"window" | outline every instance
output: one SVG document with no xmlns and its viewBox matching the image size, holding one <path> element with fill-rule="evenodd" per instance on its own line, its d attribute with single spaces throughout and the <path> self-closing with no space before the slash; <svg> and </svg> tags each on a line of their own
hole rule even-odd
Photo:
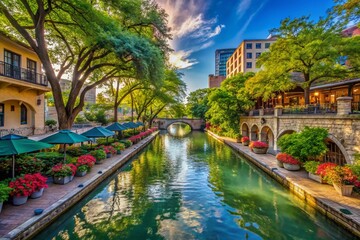
<svg viewBox="0 0 360 240">
<path fill-rule="evenodd" d="M 27 108 L 23 103 L 21 106 L 21 125 L 27 124 Z"/>
<path fill-rule="evenodd" d="M 261 54 L 261 52 L 257 52 L 256 54 L 256 58 L 259 58 Z"/>
<path fill-rule="evenodd" d="M 246 64 L 246 68 L 252 68 L 252 62 L 247 62 Z"/>
<path fill-rule="evenodd" d="M 256 49 L 261 49 L 261 43 L 256 43 Z"/>
<path fill-rule="evenodd" d="M 27 79 L 32 82 L 36 82 L 36 62 L 32 60 L 28 59 L 27 60 Z"/>
<path fill-rule="evenodd" d="M 4 108 L 4 104 L 0 104 L 0 127 L 3 127 L 4 125 L 4 112 L 5 112 Z"/>
<path fill-rule="evenodd" d="M 247 43 L 246 45 L 246 49 L 252 49 L 252 43 Z"/>
<path fill-rule="evenodd" d="M 265 43 L 265 48 L 269 48 L 270 47 L 270 43 Z"/>
<path fill-rule="evenodd" d="M 247 58 L 247 59 L 251 59 L 252 57 L 252 53 L 248 53 L 246 54 Z"/>
<path fill-rule="evenodd" d="M 7 76 L 19 79 L 21 78 L 21 74 L 20 67 L 21 66 L 20 61 L 21 58 L 20 55 L 19 55 L 7 50 L 4 50 L 4 60 L 5 64 L 4 69 L 4 75 Z"/>
</svg>

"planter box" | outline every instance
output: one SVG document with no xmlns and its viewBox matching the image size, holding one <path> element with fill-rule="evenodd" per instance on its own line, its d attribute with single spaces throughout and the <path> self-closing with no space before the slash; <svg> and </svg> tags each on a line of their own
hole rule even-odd
<svg viewBox="0 0 360 240">
<path fill-rule="evenodd" d="M 291 171 L 295 171 L 300 170 L 300 165 L 298 164 L 291 164 L 283 163 L 285 169 Z"/>
<path fill-rule="evenodd" d="M 65 177 L 54 177 L 54 182 L 55 184 L 59 184 L 64 185 L 70 182 L 71 180 L 71 176 L 67 176 Z"/>
<path fill-rule="evenodd" d="M 268 149 L 269 148 L 254 148 L 253 146 L 253 152 L 257 154 L 266 154 L 266 153 Z"/>
<path fill-rule="evenodd" d="M 53 183 L 53 176 L 46 176 L 47 178 L 46 184 L 47 182 L 47 184 L 52 183 Z"/>
<path fill-rule="evenodd" d="M 278 160 L 276 160 L 277 164 L 278 167 L 283 168 L 284 168 L 284 166 L 283 162 L 282 162 Z"/>
<path fill-rule="evenodd" d="M 30 197 L 30 198 L 34 199 L 39 198 L 43 195 L 44 188 L 39 189 L 41 190 L 32 193 Z"/>
<path fill-rule="evenodd" d="M 333 185 L 335 189 L 340 195 L 345 196 L 350 196 L 352 192 L 354 185 L 345 185 L 337 184 L 333 183 Z"/>
<path fill-rule="evenodd" d="M 319 175 L 313 174 L 309 172 L 308 175 L 309 178 L 313 180 L 322 184 L 326 182 L 324 181 L 323 181 L 322 177 Z"/>
<path fill-rule="evenodd" d="M 19 197 L 13 196 L 13 205 L 17 206 L 22 205 L 26 203 L 28 199 L 28 196 L 21 196 Z"/>
<path fill-rule="evenodd" d="M 243 147 L 244 146 L 248 146 L 249 145 L 249 141 L 245 141 L 247 142 L 242 142 Z"/>
<path fill-rule="evenodd" d="M 106 156 L 106 158 L 111 158 L 112 154 L 111 153 L 107 153 Z"/>
<path fill-rule="evenodd" d="M 87 173 L 87 171 L 83 171 L 83 172 L 76 171 L 76 177 L 82 177 L 86 175 Z"/>
<path fill-rule="evenodd" d="M 104 160 L 104 159 L 100 160 L 96 160 L 95 164 L 102 164 Z"/>
</svg>

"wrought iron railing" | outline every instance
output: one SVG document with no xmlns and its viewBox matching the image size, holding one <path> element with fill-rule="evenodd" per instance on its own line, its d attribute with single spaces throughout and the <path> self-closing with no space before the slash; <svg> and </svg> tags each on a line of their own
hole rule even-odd
<svg viewBox="0 0 360 240">
<path fill-rule="evenodd" d="M 310 105 L 299 106 L 285 107 L 282 112 L 282 114 L 333 114 L 337 113 L 337 105 L 335 104 L 308 104 Z"/>
<path fill-rule="evenodd" d="M 4 76 L 15 79 L 40 85 L 44 86 L 48 86 L 48 82 L 46 76 L 42 74 L 37 73 L 28 69 L 21 68 L 17 66 L 0 61 L 0 76 Z"/>
<path fill-rule="evenodd" d="M 259 116 L 259 109 L 256 109 L 252 110 L 252 115 L 255 116 Z"/>
</svg>

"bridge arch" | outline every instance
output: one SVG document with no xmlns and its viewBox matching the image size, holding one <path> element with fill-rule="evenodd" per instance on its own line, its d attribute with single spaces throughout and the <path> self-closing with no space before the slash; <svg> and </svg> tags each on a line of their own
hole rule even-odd
<svg viewBox="0 0 360 240">
<path fill-rule="evenodd" d="M 329 150 L 325 155 L 323 160 L 326 162 L 333 162 L 339 165 L 350 164 L 352 163 L 350 157 L 342 143 L 335 136 L 331 134 L 329 134 L 326 140 L 327 142 L 327 146 Z"/>
<path fill-rule="evenodd" d="M 178 120 L 180 121 L 175 121 L 171 123 L 170 123 L 164 128 L 168 129 L 172 124 L 178 123 L 182 123 L 187 125 L 190 126 L 192 132 L 193 130 L 193 126 L 192 128 L 191 124 L 187 123 L 189 122 Z"/>
<path fill-rule="evenodd" d="M 166 118 L 158 118 L 153 120 L 153 126 L 155 126 L 159 128 L 161 130 L 167 130 L 167 129 L 171 124 L 176 123 L 183 123 L 189 125 L 191 128 L 191 130 L 203 130 L 205 125 L 203 120 L 202 119 L 198 119 L 180 118 L 176 119 Z"/>
</svg>

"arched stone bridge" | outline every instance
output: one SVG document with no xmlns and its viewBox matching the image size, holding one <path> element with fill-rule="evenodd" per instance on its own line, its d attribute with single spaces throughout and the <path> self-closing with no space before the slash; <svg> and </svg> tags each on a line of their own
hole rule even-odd
<svg viewBox="0 0 360 240">
<path fill-rule="evenodd" d="M 183 123 L 188 124 L 191 128 L 193 130 L 203 130 L 205 126 L 205 123 L 203 119 L 199 119 L 181 118 L 176 118 L 178 119 L 170 118 L 157 118 L 153 120 L 153 126 L 155 126 L 159 128 L 161 130 L 166 130 L 171 124 L 176 123 Z"/>
</svg>

